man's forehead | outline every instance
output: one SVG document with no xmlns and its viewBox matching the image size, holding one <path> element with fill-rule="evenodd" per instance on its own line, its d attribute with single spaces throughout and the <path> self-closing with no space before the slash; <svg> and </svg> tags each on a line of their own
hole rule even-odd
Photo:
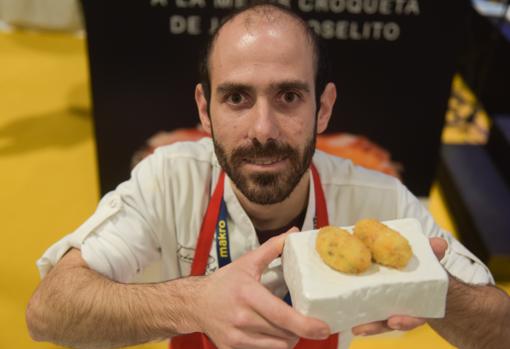
<svg viewBox="0 0 510 349">
<path fill-rule="evenodd" d="M 234 30 L 244 30 L 249 32 L 258 28 L 261 26 L 270 25 L 277 27 L 286 27 L 294 29 L 301 29 L 302 34 L 306 36 L 306 31 L 303 27 L 303 23 L 300 22 L 297 17 L 294 17 L 280 9 L 272 6 L 259 6 L 245 11 L 234 17 L 223 26 L 218 33 L 218 37 L 223 30 L 231 26 L 235 28 Z"/>
<path fill-rule="evenodd" d="M 218 46 L 223 50 L 229 46 L 235 45 L 235 41 L 240 41 L 245 44 L 249 44 L 253 41 L 255 36 L 259 35 L 263 32 L 270 36 L 285 35 L 294 38 L 302 45 L 308 45 L 313 53 L 312 43 L 307 32 L 307 24 L 294 17 L 280 9 L 270 6 L 261 6 L 239 14 L 225 23 L 216 35 L 210 54 L 211 59 L 217 50 Z"/>
<path fill-rule="evenodd" d="M 289 64 L 306 64 L 310 62 L 313 67 L 314 52 L 313 46 L 302 23 L 297 19 L 279 10 L 268 13 L 260 13 L 254 10 L 250 10 L 233 18 L 220 29 L 214 42 L 209 59 L 209 68 L 211 80 L 215 70 L 223 68 L 236 69 L 231 65 L 235 61 L 242 66 L 248 59 L 252 62 L 259 60 L 260 66 L 286 58 Z"/>
</svg>

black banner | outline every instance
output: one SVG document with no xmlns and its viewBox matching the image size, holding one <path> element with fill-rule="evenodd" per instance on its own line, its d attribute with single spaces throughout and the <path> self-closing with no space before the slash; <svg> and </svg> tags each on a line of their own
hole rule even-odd
<svg viewBox="0 0 510 349">
<path fill-rule="evenodd" d="M 403 180 L 416 195 L 427 195 L 435 173 L 441 134 L 458 47 L 463 38 L 464 20 L 470 3 L 466 0 L 435 1 L 417 0 L 283 0 L 279 2 L 298 11 L 326 42 L 333 67 L 332 81 L 337 84 L 339 96 L 328 132 L 346 132 L 365 135 L 391 152 L 393 160 L 403 164 Z M 83 0 L 88 40 L 96 134 L 102 193 L 106 192 L 128 177 L 131 156 L 155 131 L 196 126 L 198 118 L 193 98 L 199 56 L 205 39 L 231 9 L 243 5 L 247 1 L 237 0 L 147 0 L 127 1 L 115 0 L 101 1 Z"/>
</svg>

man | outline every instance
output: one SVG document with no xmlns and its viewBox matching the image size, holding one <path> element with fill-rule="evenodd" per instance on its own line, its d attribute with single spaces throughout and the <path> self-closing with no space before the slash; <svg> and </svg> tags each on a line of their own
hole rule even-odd
<svg viewBox="0 0 510 349">
<path fill-rule="evenodd" d="M 325 209 L 317 193 L 324 192 L 331 225 L 349 225 L 364 217 L 376 217 L 383 220 L 404 217 L 417 217 L 430 237 L 432 247 L 450 273 L 468 283 L 487 284 L 494 282 L 485 266 L 457 242 L 439 229 L 413 196 L 395 179 L 355 167 L 348 161 L 314 152 L 315 136 L 326 129 L 336 97 L 335 85 L 320 83 L 320 56 L 316 39 L 302 20 L 286 10 L 272 5 L 258 5 L 236 14 L 224 24 L 213 38 L 206 60 L 206 80 L 196 88 L 195 96 L 201 123 L 214 139 L 163 147 L 133 170 L 132 178 L 104 197 L 95 214 L 76 231 L 50 248 L 38 263 L 44 277 L 27 308 L 27 322 L 33 338 L 75 347 L 117 347 L 172 337 L 172 348 L 254 348 L 309 348 L 334 348 L 338 340 L 323 321 L 301 315 L 283 301 L 286 289 L 278 268 L 267 267 L 281 254 L 287 230 L 294 226 L 311 230 Z M 446 319 L 428 321 L 446 339 L 459 346 L 469 348 L 497 347 L 495 340 L 507 340 L 502 331 L 508 310 L 505 295 L 490 286 L 470 286 L 451 277 Z M 356 334 L 370 334 L 392 329 L 410 329 L 424 323 L 424 319 L 396 316 L 385 321 L 359 326 L 352 331 Z M 156 259 L 161 261 L 161 276 L 152 283 L 132 284 L 133 278 Z"/>
</svg>

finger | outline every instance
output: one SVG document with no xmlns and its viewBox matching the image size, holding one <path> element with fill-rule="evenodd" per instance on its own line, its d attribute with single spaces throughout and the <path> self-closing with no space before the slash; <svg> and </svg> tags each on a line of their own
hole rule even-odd
<svg viewBox="0 0 510 349">
<path fill-rule="evenodd" d="M 432 249 L 438 260 L 441 260 L 444 256 L 448 247 L 448 243 L 443 239 L 438 237 L 434 237 L 429 239 L 430 244 Z"/>
<path fill-rule="evenodd" d="M 311 339 L 326 339 L 330 334 L 330 330 L 328 325 L 324 322 L 318 319 L 302 315 L 280 299 L 271 294 L 266 288 L 262 287 L 252 290 L 250 301 L 252 307 L 256 311 L 263 317 L 272 324 L 300 337 Z"/>
<path fill-rule="evenodd" d="M 259 334 L 254 334 L 249 337 L 252 337 L 249 343 L 250 347 L 255 343 L 256 345 L 252 346 L 256 349 L 265 349 L 269 348 L 274 349 L 287 349 L 294 348 L 299 341 L 299 337 L 295 336 L 288 338 L 283 338 L 273 337 L 265 335 Z M 242 348 L 246 348 L 244 345 Z"/>
<path fill-rule="evenodd" d="M 396 330 L 408 331 L 425 324 L 426 320 L 422 318 L 411 317 L 407 316 L 393 316 L 388 319 L 387 324 L 391 329 Z"/>
<path fill-rule="evenodd" d="M 273 237 L 267 241 L 258 248 L 245 256 L 250 260 L 251 268 L 255 267 L 255 272 L 259 275 L 263 272 L 272 261 L 280 256 L 283 250 L 284 243 L 285 239 L 289 233 L 286 233 Z"/>
<path fill-rule="evenodd" d="M 235 348 L 252 349 L 265 349 L 269 348 L 276 349 L 287 349 L 292 348 L 296 345 L 300 338 L 296 337 L 285 339 L 264 335 L 259 333 L 255 333 L 242 331 L 237 331 L 230 339 L 229 347 Z"/>
<path fill-rule="evenodd" d="M 373 322 L 353 327 L 352 329 L 352 333 L 357 336 L 365 336 L 378 334 L 386 332 L 393 330 L 388 326 L 386 321 L 375 321 L 377 322 Z"/>
<path fill-rule="evenodd" d="M 287 340 L 297 336 L 290 332 L 271 323 L 255 311 L 238 311 L 236 315 L 234 322 L 235 327 L 241 330 L 250 332 L 254 333 L 258 333 Z"/>
<path fill-rule="evenodd" d="M 278 327 L 273 324 L 268 323 L 267 326 L 263 327 L 259 329 L 254 329 L 253 332 L 254 332 L 269 336 L 287 341 L 295 339 L 299 339 L 299 337 L 295 334 L 282 328 Z"/>
<path fill-rule="evenodd" d="M 291 227 L 287 232 L 271 238 L 255 250 L 247 254 L 240 259 L 244 260 L 248 260 L 250 265 L 250 270 L 256 274 L 256 275 L 260 275 L 274 259 L 278 258 L 281 254 L 283 250 L 284 243 L 287 236 L 292 233 L 299 232 L 299 229 L 296 227 Z M 253 266 L 256 266 L 254 271 Z"/>
</svg>

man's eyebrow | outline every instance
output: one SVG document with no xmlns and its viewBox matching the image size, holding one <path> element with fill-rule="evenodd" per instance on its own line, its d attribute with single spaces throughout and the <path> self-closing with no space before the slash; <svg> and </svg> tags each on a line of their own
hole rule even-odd
<svg viewBox="0 0 510 349">
<path fill-rule="evenodd" d="M 305 92 L 310 92 L 310 87 L 308 86 L 310 85 L 305 82 L 297 80 L 291 80 L 287 81 L 277 82 L 271 84 L 270 86 L 272 90 L 299 90 Z"/>
<path fill-rule="evenodd" d="M 248 92 L 253 91 L 253 88 L 247 85 L 238 83 L 233 83 L 228 82 L 220 84 L 219 84 L 216 89 L 217 93 L 221 95 L 227 94 L 235 92 L 247 91 Z"/>
</svg>

